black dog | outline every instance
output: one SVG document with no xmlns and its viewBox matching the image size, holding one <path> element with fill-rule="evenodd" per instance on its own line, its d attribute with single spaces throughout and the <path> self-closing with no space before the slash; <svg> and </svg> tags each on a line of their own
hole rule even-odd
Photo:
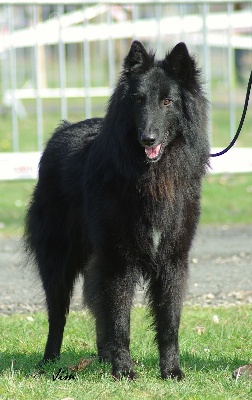
<svg viewBox="0 0 252 400">
<path fill-rule="evenodd" d="M 24 238 L 27 252 L 36 261 L 45 292 L 49 318 L 49 334 L 42 363 L 59 356 L 67 314 L 74 283 L 79 274 L 84 275 L 84 294 L 85 302 L 95 316 L 96 324 L 98 355 L 101 360 L 109 360 L 112 364 L 112 374 L 117 378 L 125 376 L 132 380 L 135 374 L 129 350 L 130 312 L 136 283 L 142 275 L 148 284 L 148 292 L 156 329 L 156 338 L 160 354 L 160 366 L 162 378 L 176 378 L 180 380 L 183 376 L 179 362 L 178 333 L 184 291 L 187 282 L 188 268 L 188 254 L 199 218 L 201 182 L 206 170 L 209 156 L 209 147 L 206 133 L 207 103 L 202 90 L 194 59 L 189 55 L 185 44 L 180 43 L 161 61 L 156 61 L 153 53 L 147 53 L 142 44 L 135 40 L 125 60 L 122 72 L 103 119 L 94 118 L 74 124 L 65 122 L 57 129 L 48 143 L 40 162 L 39 177 L 27 214 Z"/>
</svg>

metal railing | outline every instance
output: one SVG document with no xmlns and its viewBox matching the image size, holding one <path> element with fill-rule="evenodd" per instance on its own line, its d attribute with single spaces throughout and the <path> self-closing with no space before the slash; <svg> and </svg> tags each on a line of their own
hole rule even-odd
<svg viewBox="0 0 252 400">
<path fill-rule="evenodd" d="M 113 87 L 123 59 L 129 48 L 131 41 L 136 38 L 157 51 L 157 56 L 162 57 L 167 50 L 180 41 L 185 41 L 191 52 L 195 54 L 203 70 L 207 95 L 212 104 L 224 106 L 228 113 L 230 138 L 234 135 L 236 124 L 236 106 L 242 102 L 247 73 L 252 67 L 252 1 L 180 1 L 174 2 L 162 0 L 156 1 L 141 0 L 135 1 L 90 1 L 83 6 L 83 1 L 49 1 L 4 1 L 0 0 L 0 61 L 1 83 L 0 113 L 4 123 L 0 125 L 0 151 L 17 151 L 41 150 L 48 135 L 61 119 L 81 119 L 103 114 L 107 98 Z M 212 117 L 211 113 L 209 131 L 211 132 Z"/>
</svg>

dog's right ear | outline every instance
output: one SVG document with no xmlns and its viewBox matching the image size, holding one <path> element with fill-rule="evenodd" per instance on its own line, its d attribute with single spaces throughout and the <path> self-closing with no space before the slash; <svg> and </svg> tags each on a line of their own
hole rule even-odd
<svg viewBox="0 0 252 400">
<path fill-rule="evenodd" d="M 146 71 L 153 65 L 154 59 L 154 55 L 150 53 L 151 54 L 148 54 L 143 45 L 143 44 L 138 41 L 134 41 L 131 46 L 129 53 L 126 57 L 124 61 L 124 72 L 128 75 L 132 73 L 142 73 Z"/>
</svg>

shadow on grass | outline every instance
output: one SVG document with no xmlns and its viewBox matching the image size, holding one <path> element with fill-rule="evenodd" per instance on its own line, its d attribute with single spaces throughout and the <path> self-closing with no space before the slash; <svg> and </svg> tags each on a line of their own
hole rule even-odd
<svg viewBox="0 0 252 400">
<path fill-rule="evenodd" d="M 100 378 L 105 375 L 110 377 L 111 367 L 110 363 L 99 362 L 98 358 L 91 352 L 84 352 L 64 351 L 61 356 L 60 360 L 51 363 L 47 363 L 45 366 L 38 368 L 36 366 L 42 357 L 42 353 L 37 352 L 30 355 L 17 352 L 10 353 L 4 352 L 0 356 L 1 361 L 0 374 L 15 375 L 17 374 L 21 376 L 38 378 L 39 377 L 45 377 L 54 380 L 60 371 L 58 378 L 62 380 L 67 379 L 69 372 L 75 376 L 79 373 L 87 379 L 93 380 L 95 378 Z M 192 372 L 215 373 L 225 371 L 231 375 L 236 368 L 249 362 L 249 360 L 244 358 L 238 357 L 233 358 L 222 356 L 212 358 L 211 356 L 205 358 L 185 352 L 180 356 L 182 369 L 186 372 Z M 151 356 L 147 356 L 142 359 L 138 359 L 135 365 L 138 372 L 150 374 L 154 377 L 160 378 L 159 373 L 157 357 Z M 72 371 L 68 367 L 76 366 L 83 357 L 88 360 L 93 359 L 87 366 L 77 371 Z"/>
<path fill-rule="evenodd" d="M 106 374 L 110 374 L 111 367 L 109 363 L 100 362 L 94 353 L 88 352 L 82 352 L 66 351 L 61 354 L 61 358 L 53 362 L 49 362 L 41 366 L 37 366 L 42 357 L 42 353 L 37 352 L 30 355 L 22 353 L 16 352 L 9 353 L 4 351 L 1 355 L 0 374 L 7 374 L 7 376 L 16 375 L 23 377 L 32 377 L 36 378 L 41 377 L 45 377 L 54 380 L 58 379 L 63 380 L 68 380 L 69 375 L 73 375 L 73 380 L 77 373 L 81 373 L 88 377 Z M 86 367 L 80 368 L 80 371 L 73 369 L 78 367 L 78 363 L 84 358 L 91 361 Z M 60 373 L 58 377 L 56 375 Z"/>
</svg>

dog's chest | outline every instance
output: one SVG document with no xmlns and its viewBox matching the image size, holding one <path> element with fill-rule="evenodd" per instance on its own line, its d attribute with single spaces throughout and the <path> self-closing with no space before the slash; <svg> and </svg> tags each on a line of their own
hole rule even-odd
<svg viewBox="0 0 252 400">
<path fill-rule="evenodd" d="M 151 243 L 152 249 L 152 255 L 155 256 L 156 256 L 161 240 L 162 234 L 161 230 L 155 227 L 152 230 L 151 241 L 153 242 Z"/>
</svg>

